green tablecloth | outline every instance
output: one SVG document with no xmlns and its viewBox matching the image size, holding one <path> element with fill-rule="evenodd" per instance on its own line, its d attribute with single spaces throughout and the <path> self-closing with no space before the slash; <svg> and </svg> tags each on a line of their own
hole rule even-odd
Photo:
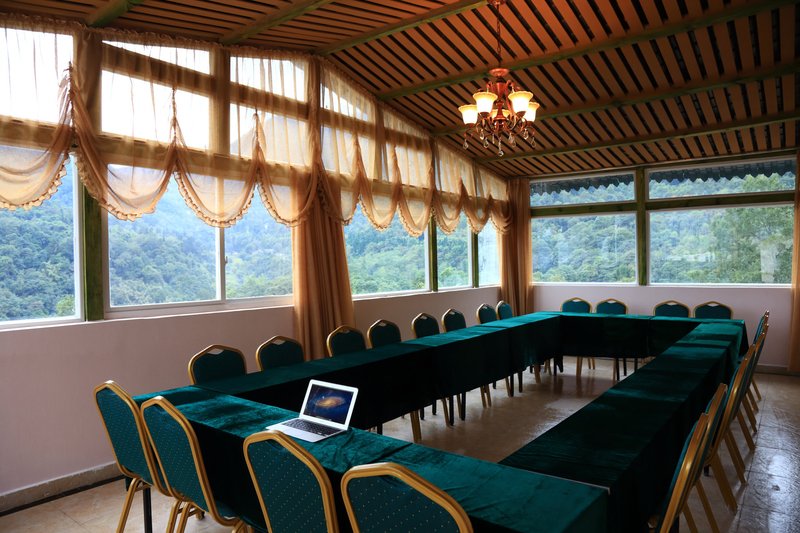
<svg viewBox="0 0 800 533">
<path fill-rule="evenodd" d="M 746 335 L 742 321 L 698 322 L 693 329 L 654 360 L 615 386 L 582 409 L 505 459 L 500 463 L 513 467 L 567 478 L 609 488 L 609 530 L 614 531 L 642 531 L 648 517 L 654 513 L 665 496 L 684 442 L 692 426 L 720 383 L 729 380 Z M 665 330 L 674 330 L 672 321 L 667 321 Z"/>
<path fill-rule="evenodd" d="M 450 494 L 467 512 L 476 531 L 557 532 L 602 532 L 605 527 L 607 490 L 457 455 L 354 429 L 317 443 L 298 442 L 312 453 L 328 472 L 336 495 L 339 520 L 345 531 L 349 529 L 339 489 L 341 475 L 355 465 L 387 461 L 395 462 L 408 467 Z M 194 387 L 160 393 L 175 403 L 191 423 L 197 434 L 215 496 L 255 526 L 264 527 L 261 513 L 243 456 L 242 443 L 248 435 L 263 430 L 265 426 L 296 416 L 293 412 Z M 156 394 L 135 397 L 139 404 Z"/>
</svg>

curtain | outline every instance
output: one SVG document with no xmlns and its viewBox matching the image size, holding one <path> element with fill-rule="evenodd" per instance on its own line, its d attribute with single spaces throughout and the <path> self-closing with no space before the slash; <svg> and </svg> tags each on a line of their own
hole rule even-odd
<svg viewBox="0 0 800 533">
<path fill-rule="evenodd" d="M 792 303 L 790 319 L 789 367 L 789 371 L 794 372 L 800 372 L 800 178 L 796 176 L 795 181 L 793 243 L 792 272 L 792 283 L 791 287 Z M 796 169 L 800 169 L 800 151 L 798 151 Z"/>
<path fill-rule="evenodd" d="M 6 49 L 6 58 L 0 65 L 0 209 L 28 208 L 39 205 L 55 193 L 64 174 L 72 138 L 71 124 L 72 112 L 69 97 L 69 68 L 73 52 L 73 34 L 38 33 L 41 26 L 30 19 L 21 19 L 7 24 L 0 33 L 0 49 Z M 74 31 L 73 25 L 66 25 L 67 30 Z"/>
<path fill-rule="evenodd" d="M 530 218 L 529 181 L 520 179 L 508 181 L 508 185 L 510 226 L 506 232 L 501 234 L 500 244 L 501 264 L 501 291 L 502 299 L 509 303 L 518 315 L 533 312 L 532 283 L 532 251 Z"/>
</svg>

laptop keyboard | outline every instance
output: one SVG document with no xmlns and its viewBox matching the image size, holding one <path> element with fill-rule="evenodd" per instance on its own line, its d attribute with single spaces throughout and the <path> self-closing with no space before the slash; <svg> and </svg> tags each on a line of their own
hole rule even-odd
<svg viewBox="0 0 800 533">
<path fill-rule="evenodd" d="M 283 423 L 284 425 L 318 435 L 323 436 L 328 436 L 341 431 L 340 429 L 300 419 L 293 419 Z"/>
</svg>

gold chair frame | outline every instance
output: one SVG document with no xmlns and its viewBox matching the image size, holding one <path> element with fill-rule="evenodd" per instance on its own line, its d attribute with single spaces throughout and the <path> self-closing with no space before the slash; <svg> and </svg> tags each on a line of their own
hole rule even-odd
<svg viewBox="0 0 800 533">
<path fill-rule="evenodd" d="M 500 314 L 499 311 L 500 307 L 505 304 L 511 307 L 509 303 L 504 300 L 499 300 L 495 307 L 495 312 L 499 319 Z M 513 312 L 513 307 L 512 309 L 512 314 Z"/>
<path fill-rule="evenodd" d="M 320 488 L 328 533 L 338 533 L 339 529 L 336 513 L 336 508 L 332 485 L 326 472 L 317 459 L 290 437 L 279 431 L 273 430 L 269 430 L 249 435 L 243 443 L 243 450 L 248 469 L 255 489 L 268 531 L 273 532 L 267 509 L 257 476 L 253 468 L 248 451 L 249 445 L 269 440 L 277 443 L 308 467 L 317 480 Z"/>
<path fill-rule="evenodd" d="M 652 313 L 654 317 L 656 314 L 656 309 L 664 305 L 676 306 L 681 307 L 686 309 L 687 314 L 687 318 L 692 316 L 692 309 L 687 305 L 681 302 L 675 300 L 669 299 L 671 300 L 666 300 L 659 303 L 653 306 L 653 310 Z"/>
<path fill-rule="evenodd" d="M 256 363 L 260 372 L 265 370 L 259 357 L 261 350 L 267 346 L 274 344 L 278 344 L 279 345 L 288 342 L 294 343 L 300 346 L 302 351 L 302 345 L 296 340 L 292 338 L 287 337 L 280 335 L 275 335 L 267 340 L 257 347 L 255 354 Z"/>
<path fill-rule="evenodd" d="M 443 508 L 453 519 L 458 527 L 460 533 L 471 533 L 473 529 L 469 517 L 461 506 L 451 496 L 441 489 L 407 468 L 395 463 L 386 462 L 373 464 L 356 466 L 348 470 L 341 479 L 341 491 L 349 519 L 354 533 L 359 533 L 360 529 L 349 497 L 348 486 L 351 480 L 359 478 L 369 477 L 390 476 L 400 480 L 432 501 Z"/>
<path fill-rule="evenodd" d="M 233 533 L 247 532 L 249 527 L 238 517 L 229 518 L 221 516 L 218 511 L 200 449 L 199 441 L 191 425 L 181 412 L 168 400 L 160 395 L 148 400 L 141 406 L 142 419 L 146 410 L 154 405 L 161 408 L 167 413 L 178 423 L 185 433 L 190 446 L 193 461 L 200 484 L 201 491 L 209 509 L 204 510 L 195 503 L 173 489 L 169 484 L 169 480 L 165 474 L 164 479 L 174 497 L 185 504 L 180 516 L 180 521 L 177 528 L 177 533 L 184 533 L 188 519 L 191 515 L 200 511 L 204 511 L 211 515 L 219 524 L 228 527 L 233 527 Z M 150 431 L 145 422 L 144 426 L 149 442 L 160 465 L 162 461 Z"/>
<path fill-rule="evenodd" d="M 362 338 L 366 348 L 366 338 L 364 338 L 364 334 L 359 329 L 346 325 L 341 325 L 335 329 L 328 335 L 326 339 L 326 343 L 327 357 L 334 357 L 332 347 L 331 341 L 336 336 L 345 333 L 351 332 L 355 332 L 359 334 Z"/>
<path fill-rule="evenodd" d="M 372 337 L 372 332 L 377 330 L 377 328 L 385 327 L 390 326 L 394 326 L 400 332 L 399 326 L 395 323 L 391 321 L 383 319 L 378 319 L 368 327 L 367 334 L 368 348 L 374 348 Z"/>
<path fill-rule="evenodd" d="M 696 317 L 696 312 L 698 308 L 711 305 L 712 306 L 718 306 L 730 310 L 730 318 L 733 319 L 734 317 L 733 310 L 731 307 L 721 303 L 722 302 L 715 301 L 711 301 L 704 302 L 695 306 L 692 310 L 691 317 Z"/>
<path fill-rule="evenodd" d="M 96 400 L 98 393 L 106 389 L 110 390 L 122 400 L 130 410 L 134 418 L 136 427 L 143 453 L 154 487 L 163 494 L 171 498 L 175 498 L 169 487 L 162 483 L 161 468 L 148 439 L 146 428 L 141 411 L 128 393 L 122 387 L 111 379 L 95 387 L 93 392 L 95 403 L 112 450 L 114 446 L 104 417 Z M 135 473 L 126 468 L 117 460 L 117 465 L 123 475 L 131 479 L 126 495 L 116 531 L 120 533 L 124 531 L 136 491 L 148 489 L 151 485 Z M 174 529 L 178 515 L 183 512 L 183 502 L 177 498 L 171 507 L 166 532 L 171 533 Z M 202 514 L 198 514 L 198 518 L 202 518 Z"/>
<path fill-rule="evenodd" d="M 246 370 L 247 368 L 245 356 L 241 350 L 229 346 L 217 344 L 213 344 L 208 346 L 191 357 L 188 364 L 188 372 L 191 384 L 194 385 L 197 383 L 194 371 L 194 366 L 197 360 L 207 355 L 212 356 L 219 354 L 210 354 L 208 353 L 214 350 L 224 350 L 234 352 L 238 354 L 242 361 L 243 366 Z"/>
</svg>

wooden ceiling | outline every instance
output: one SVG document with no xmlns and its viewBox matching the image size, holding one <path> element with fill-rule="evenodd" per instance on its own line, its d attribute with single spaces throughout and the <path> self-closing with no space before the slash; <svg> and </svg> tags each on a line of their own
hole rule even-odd
<svg viewBox="0 0 800 533">
<path fill-rule="evenodd" d="M 472 141 L 468 154 L 505 177 L 538 176 L 679 160 L 796 149 L 799 132 L 797 102 L 800 97 L 800 0 L 510 0 L 501 9 L 503 66 L 512 69 L 511 78 L 530 91 L 541 104 L 536 125 L 536 147 L 520 139 L 516 147 L 506 147 L 504 158 Z M 458 148 L 463 140 L 458 105 L 472 102 L 471 94 L 484 85 L 488 69 L 496 67 L 496 11 L 483 0 L 282 1 L 273 0 L 0 0 L 0 10 L 78 20 L 87 24 L 172 34 L 225 43 L 305 51 L 327 56 L 385 102 Z"/>
</svg>

